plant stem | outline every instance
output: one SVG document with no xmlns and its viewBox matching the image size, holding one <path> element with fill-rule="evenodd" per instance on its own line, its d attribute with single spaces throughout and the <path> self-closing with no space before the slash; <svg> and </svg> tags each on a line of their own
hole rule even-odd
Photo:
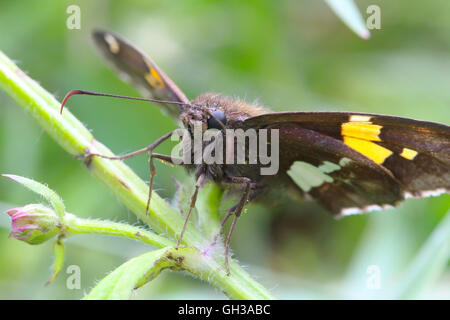
<svg viewBox="0 0 450 320">
<path fill-rule="evenodd" d="M 175 242 L 171 240 L 144 229 L 126 224 L 102 220 L 96 220 L 80 218 L 70 213 L 65 213 L 65 223 L 64 221 L 65 232 L 67 235 L 84 234 L 98 234 L 116 236 L 125 237 L 131 239 L 138 240 L 157 248 L 163 248 L 169 246 L 174 246 Z"/>
<path fill-rule="evenodd" d="M 60 146 L 72 155 L 83 158 L 87 151 L 110 156 L 112 152 L 94 138 L 87 128 L 66 109 L 62 115 L 59 114 L 60 103 L 49 93 L 17 67 L 10 59 L 0 52 L 0 87 L 9 95 L 39 123 Z M 126 207 L 158 233 L 165 233 L 173 239 L 177 238 L 182 228 L 184 220 L 180 214 L 154 192 L 148 216 L 145 211 L 148 189 L 147 185 L 127 166 L 123 162 L 94 157 L 91 163 L 87 166 L 92 175 L 102 182 L 119 199 L 124 203 Z M 193 274 L 202 274 L 201 278 L 215 286 L 225 293 L 229 298 L 244 299 L 262 299 L 273 298 L 271 294 L 262 286 L 258 283 L 235 262 L 230 261 L 231 275 L 227 277 L 223 267 L 223 256 L 218 254 L 214 256 L 203 257 L 203 263 L 208 269 Z M 190 223 L 183 238 L 183 244 L 199 248 L 208 244 L 211 240 L 206 237 Z"/>
</svg>

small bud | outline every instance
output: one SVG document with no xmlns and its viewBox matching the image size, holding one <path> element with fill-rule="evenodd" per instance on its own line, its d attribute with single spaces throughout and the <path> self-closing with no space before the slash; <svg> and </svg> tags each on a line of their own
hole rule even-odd
<svg viewBox="0 0 450 320">
<path fill-rule="evenodd" d="M 19 207 L 11 209 L 5 212 L 12 218 L 12 225 L 10 235 L 12 237 L 26 242 L 30 244 L 39 244 L 57 235 L 60 230 L 59 218 L 53 210 L 41 204 L 30 204 L 23 207 Z"/>
</svg>

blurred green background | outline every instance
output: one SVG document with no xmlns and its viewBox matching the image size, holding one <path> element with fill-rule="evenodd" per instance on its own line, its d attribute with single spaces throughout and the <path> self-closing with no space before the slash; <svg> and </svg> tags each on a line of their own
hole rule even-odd
<svg viewBox="0 0 450 320">
<path fill-rule="evenodd" d="M 191 99 L 208 90 L 259 102 L 275 110 L 348 110 L 389 114 L 450 123 L 450 2 L 445 0 L 419 1 L 356 1 L 365 19 L 367 5 L 376 4 L 381 7 L 381 30 L 373 30 L 370 41 L 361 40 L 343 24 L 323 1 L 271 0 L 245 1 L 146 1 L 66 1 L 42 0 L 38 1 L 0 1 L 0 48 L 34 79 L 60 99 L 71 89 L 83 89 L 137 96 L 137 91 L 121 81 L 96 52 L 90 38 L 90 32 L 97 27 L 117 32 L 147 52 Z M 430 234 L 450 207 L 450 196 L 445 195 L 437 198 L 406 201 L 399 209 L 336 220 L 312 204 L 301 205 L 289 203 L 268 209 L 255 204 L 240 219 L 232 241 L 235 256 L 264 285 L 280 298 L 390 298 L 402 284 L 409 266 Z M 124 261 L 146 251 L 148 247 L 134 241 L 98 236 L 78 236 L 68 240 L 65 266 L 78 265 L 81 269 L 81 290 L 66 289 L 67 274 L 63 271 L 52 285 L 44 288 L 52 262 L 51 243 L 33 246 L 8 238 L 10 219 L 4 212 L 8 208 L 40 201 L 37 196 L 8 181 L 0 180 L 0 299 L 79 299 L 99 280 Z M 66 154 L 37 124 L 0 91 L 0 172 L 17 174 L 45 182 L 62 196 L 69 211 L 81 216 L 139 223 L 134 216 L 97 181 L 93 179 L 79 161 Z M 69 109 L 92 130 L 97 139 L 117 153 L 133 151 L 148 144 L 176 126 L 152 104 L 81 96 L 70 100 Z M 184 274 L 166 271 L 145 287 L 136 292 L 135 299 L 164 299 L 169 298 L 200 299 L 223 298 L 222 294 L 213 288 Z M 172 197 L 175 187 L 170 175 L 191 184 L 193 180 L 184 171 L 157 163 L 156 187 L 159 194 L 168 199 Z M 450 269 L 448 265 L 435 281 L 429 281 L 416 298 L 450 298 Z M 81 7 L 81 30 L 70 30 L 66 27 L 67 7 L 75 3 Z M 145 156 L 126 161 L 140 176 L 148 180 L 148 163 Z M 374 275 L 380 278 L 379 289 L 368 285 Z M 167 145 L 158 150 L 167 153 L 171 147 Z"/>
</svg>

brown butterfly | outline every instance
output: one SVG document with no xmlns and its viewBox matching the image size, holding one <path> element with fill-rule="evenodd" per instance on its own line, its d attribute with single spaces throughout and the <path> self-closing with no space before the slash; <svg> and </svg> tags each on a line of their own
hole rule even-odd
<svg viewBox="0 0 450 320">
<path fill-rule="evenodd" d="M 217 94 L 206 93 L 190 101 L 183 93 L 156 65 L 152 60 L 122 38 L 110 32 L 98 31 L 93 34 L 95 42 L 103 54 L 119 72 L 149 95 L 150 99 L 127 97 L 133 99 L 159 102 L 164 111 L 186 128 L 191 136 L 196 125 L 204 130 L 214 128 L 224 135 L 227 129 L 278 130 L 279 168 L 276 174 L 266 175 L 261 174 L 262 163 L 249 163 L 249 149 L 247 145 L 244 164 L 214 163 L 181 164 L 195 173 L 196 183 L 185 225 L 178 240 L 179 245 L 196 200 L 198 190 L 208 181 L 214 181 L 224 188 L 236 190 L 241 194 L 239 202 L 229 210 L 222 221 L 221 226 L 233 215 L 234 218 L 225 242 L 225 261 L 228 274 L 228 251 L 232 232 L 245 204 L 263 194 L 269 195 L 274 190 L 292 190 L 302 198 L 315 200 L 335 216 L 340 216 L 391 207 L 408 197 L 423 197 L 450 192 L 450 127 L 446 125 L 392 116 L 361 113 L 339 112 L 271 112 L 265 108 Z M 157 146 L 175 134 L 172 130 L 147 147 L 127 155 L 105 158 L 122 160 L 147 151 L 150 155 L 151 178 L 149 198 L 150 202 L 155 170 L 153 158 L 175 163 L 173 156 L 159 154 L 152 152 Z M 123 97 L 74 89 L 67 95 L 63 103 L 73 94 L 84 94 Z M 226 140 L 224 150 L 236 145 L 234 141 Z M 207 148 L 212 142 L 202 145 Z M 267 145 L 274 141 L 268 140 Z"/>
</svg>

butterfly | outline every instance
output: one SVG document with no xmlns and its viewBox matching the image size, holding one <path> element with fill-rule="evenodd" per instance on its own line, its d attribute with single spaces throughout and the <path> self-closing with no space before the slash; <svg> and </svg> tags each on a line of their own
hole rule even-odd
<svg viewBox="0 0 450 320">
<path fill-rule="evenodd" d="M 233 220 L 225 242 L 225 265 L 229 274 L 228 257 L 231 234 L 244 207 L 249 201 L 269 195 L 274 190 L 288 190 L 301 198 L 315 200 L 334 216 L 342 216 L 393 207 L 406 198 L 434 196 L 450 191 L 450 127 L 443 124 L 385 115 L 349 112 L 272 112 L 266 108 L 215 93 L 207 93 L 190 100 L 160 68 L 146 55 L 118 35 L 105 31 L 97 31 L 92 34 L 95 43 L 105 58 L 114 66 L 116 70 L 150 97 L 146 99 L 127 97 L 133 99 L 159 102 L 163 111 L 187 129 L 188 135 L 193 136 L 194 126 L 200 126 L 202 130 L 213 129 L 224 135 L 227 129 L 256 130 L 277 130 L 278 169 L 275 174 L 265 175 L 261 173 L 262 163 L 248 163 L 248 149 L 243 163 L 213 163 L 181 164 L 195 173 L 196 182 L 185 224 L 177 243 L 179 247 L 188 220 L 194 207 L 199 188 L 212 180 L 226 189 L 238 190 L 240 201 L 229 210 L 221 222 L 221 227 L 233 215 Z M 154 153 L 155 148 L 176 133 L 171 131 L 147 147 L 126 155 L 106 158 L 122 160 L 143 152 L 149 152 L 151 177 L 149 198 L 150 202 L 155 170 L 153 159 L 158 159 L 175 164 L 173 156 Z M 81 90 L 74 90 L 67 95 L 63 103 L 73 94 L 85 94 L 124 97 Z M 227 140 L 225 149 L 235 143 Z M 266 145 L 270 145 L 275 141 L 269 140 Z"/>
</svg>

